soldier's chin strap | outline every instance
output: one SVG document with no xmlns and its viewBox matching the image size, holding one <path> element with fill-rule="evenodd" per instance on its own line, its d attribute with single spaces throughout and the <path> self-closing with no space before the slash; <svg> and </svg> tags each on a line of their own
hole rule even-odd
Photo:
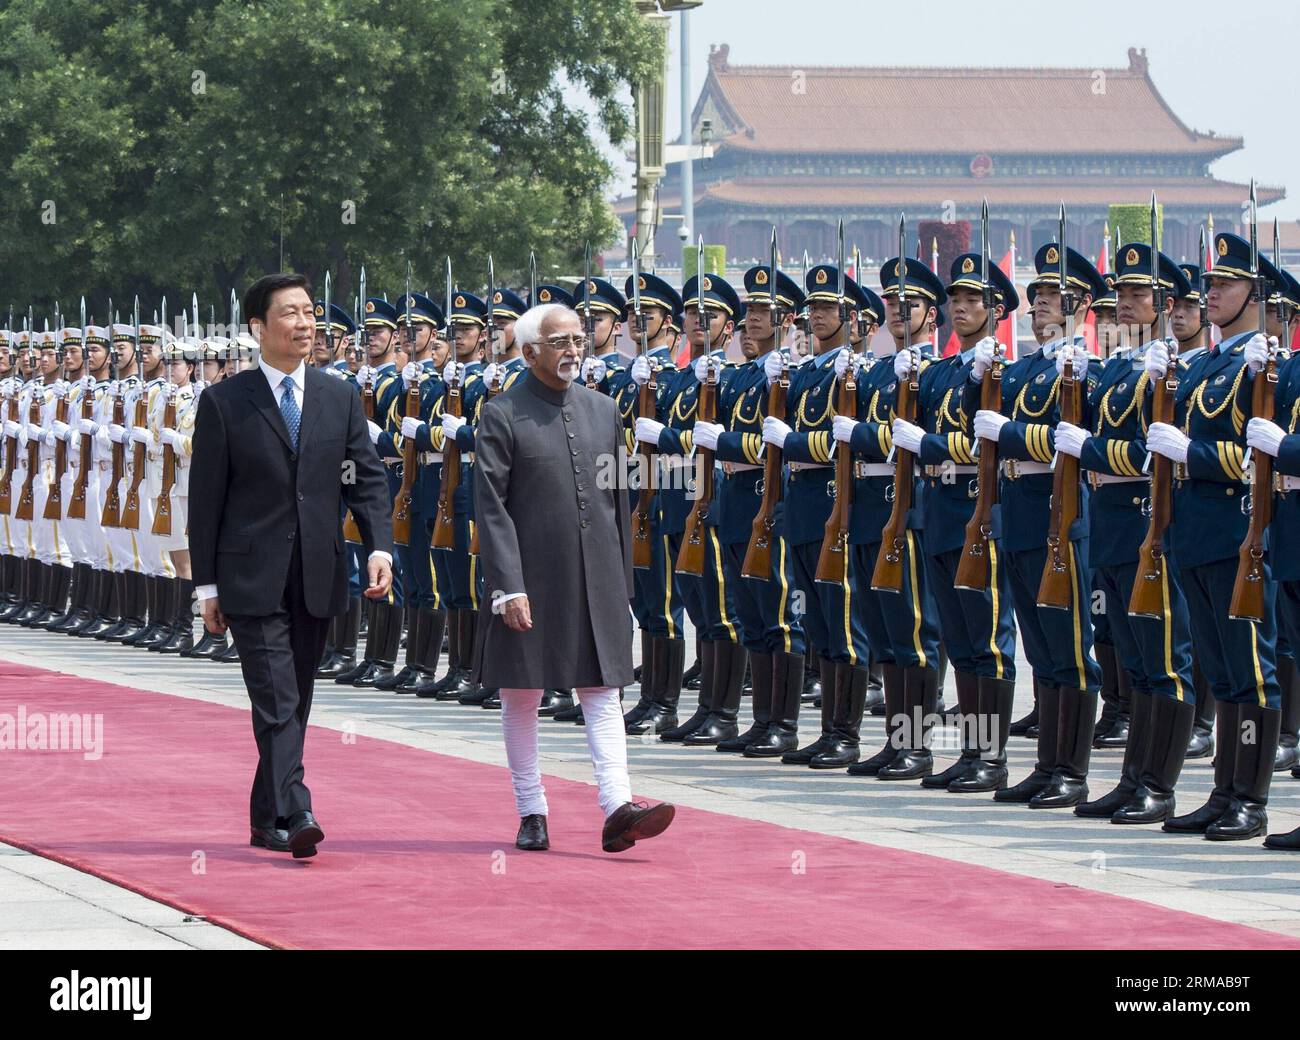
<svg viewBox="0 0 1300 1040">
<path fill-rule="evenodd" d="M 1258 294 L 1252 286 L 1252 291 L 1247 294 L 1247 296 L 1238 312 L 1222 327 L 1229 327 L 1233 325 L 1244 315 L 1245 311 L 1250 305 L 1252 301 L 1258 299 Z M 1209 324 L 1207 317 L 1207 325 Z"/>
</svg>

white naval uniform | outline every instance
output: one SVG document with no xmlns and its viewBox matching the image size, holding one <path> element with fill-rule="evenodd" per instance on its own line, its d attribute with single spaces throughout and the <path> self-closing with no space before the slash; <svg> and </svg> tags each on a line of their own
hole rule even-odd
<svg viewBox="0 0 1300 1040">
<path fill-rule="evenodd" d="M 24 559 L 33 558 L 37 556 L 32 525 L 29 521 L 17 519 L 16 515 L 10 515 L 9 535 L 14 555 Z M 16 514 L 28 471 L 28 451 L 26 434 L 21 434 L 18 439 L 15 468 L 11 479 L 11 494 L 12 512 Z M 17 422 L 20 428 L 26 426 L 30 412 L 30 404 L 34 391 L 34 381 L 29 381 L 18 387 L 18 399 L 19 405 Z"/>
<path fill-rule="evenodd" d="M 183 551 L 189 547 L 187 535 L 189 467 L 192 450 L 192 437 L 196 415 L 197 394 L 191 384 L 175 390 L 176 422 L 175 427 L 184 439 L 176 453 L 176 476 L 170 498 L 172 510 L 171 535 L 157 537 L 163 552 Z M 161 495 L 165 450 L 165 445 L 158 443 L 157 447 L 150 445 L 147 455 L 148 463 L 146 483 L 152 507 Z M 168 399 L 168 387 L 166 383 L 153 397 L 150 408 L 149 426 L 155 435 L 165 427 L 164 420 Z"/>
<path fill-rule="evenodd" d="M 15 451 L 15 460 L 18 456 L 17 445 L 14 439 L 4 435 L 3 424 L 10 414 L 10 401 L 16 401 L 21 391 L 21 381 L 15 376 L 9 376 L 0 381 L 0 473 L 2 473 L 5 460 L 12 444 Z M 9 514 L 0 514 L 0 554 L 7 555 L 23 556 L 27 553 L 25 545 L 20 546 L 14 536 L 13 522 Z M 11 505 L 16 505 L 17 498 L 11 496 Z"/>
<path fill-rule="evenodd" d="M 63 531 L 74 563 L 86 564 L 95 569 L 107 569 L 109 556 L 106 530 L 102 526 L 101 468 L 97 460 L 104 455 L 93 436 L 90 442 L 90 456 L 86 461 L 86 498 L 84 519 L 69 518 L 76 482 L 82 467 L 82 436 L 78 428 L 82 415 L 82 406 L 88 392 L 84 380 L 78 380 L 72 391 L 69 423 L 68 464 L 63 483 L 64 522 Z M 100 399 L 106 395 L 108 383 L 99 381 L 89 392 L 92 396 L 92 421 L 99 421 Z"/>
<path fill-rule="evenodd" d="M 161 541 L 152 534 L 156 494 L 151 495 L 149 490 L 150 452 L 157 450 L 151 445 L 145 445 L 144 478 L 139 485 L 139 527 L 131 533 L 135 566 L 129 568 L 155 577 L 175 577 L 175 570 L 167 553 L 163 550 Z M 121 499 L 124 507 L 134 478 L 134 462 L 137 444 L 130 440 L 130 431 L 134 424 L 136 403 L 144 394 L 147 402 L 145 417 L 148 426 L 154 398 L 161 388 L 165 392 L 166 382 L 160 378 L 142 385 L 138 383 L 128 391 L 125 398 L 126 460 L 126 472 L 121 490 Z"/>
<path fill-rule="evenodd" d="M 41 439 L 39 455 L 40 471 L 34 484 L 35 500 L 32 525 L 32 532 L 37 557 L 43 564 L 71 567 L 71 558 L 64 534 L 62 517 L 56 520 L 45 520 L 44 514 L 51 487 L 56 480 L 55 460 L 57 444 L 52 427 L 59 401 L 54 384 L 37 386 L 35 392 L 42 397 L 41 426 L 45 432 Z"/>
</svg>

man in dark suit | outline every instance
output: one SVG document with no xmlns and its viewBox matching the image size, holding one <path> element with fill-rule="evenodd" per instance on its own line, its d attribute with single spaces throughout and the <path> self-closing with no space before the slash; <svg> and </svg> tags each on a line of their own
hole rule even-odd
<svg viewBox="0 0 1300 1040">
<path fill-rule="evenodd" d="M 253 729 L 260 757 L 250 797 L 251 844 L 308 858 L 323 838 L 303 777 L 302 753 L 315 676 L 330 619 L 346 610 L 348 569 L 340 523 L 343 499 L 357 522 L 368 557 L 368 598 L 387 597 L 392 579 L 391 504 L 382 465 L 370 441 L 359 397 L 349 385 L 306 365 L 314 334 L 313 299 L 305 276 L 275 273 L 258 280 L 244 296 L 244 313 L 260 348 L 259 365 L 209 388 L 200 398 L 193 444 L 189 531 L 193 576 L 205 624 L 213 632 L 232 631 L 252 706 Z"/>
</svg>

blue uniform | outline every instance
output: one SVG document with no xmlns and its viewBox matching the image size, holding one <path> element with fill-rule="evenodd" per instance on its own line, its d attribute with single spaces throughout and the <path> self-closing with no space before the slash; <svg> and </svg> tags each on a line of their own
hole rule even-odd
<svg viewBox="0 0 1300 1040">
<path fill-rule="evenodd" d="M 1281 365 L 1275 399 L 1275 422 L 1286 431 L 1275 465 L 1279 487 L 1275 501 L 1270 536 L 1273 576 L 1278 586 L 1278 617 L 1279 638 L 1284 634 L 1292 653 L 1300 646 L 1300 353 Z"/>
</svg>

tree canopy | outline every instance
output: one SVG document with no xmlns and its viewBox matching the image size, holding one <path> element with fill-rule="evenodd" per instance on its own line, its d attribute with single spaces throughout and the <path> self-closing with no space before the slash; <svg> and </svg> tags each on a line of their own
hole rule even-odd
<svg viewBox="0 0 1300 1040">
<path fill-rule="evenodd" d="M 306 272 L 318 285 L 326 268 L 334 275 L 336 303 L 347 301 L 362 263 L 373 291 L 403 292 L 407 258 L 414 264 L 416 288 L 442 293 L 445 255 L 465 288 L 483 284 L 490 251 L 501 282 L 524 282 L 530 248 L 545 276 L 579 267 L 585 241 L 601 249 L 619 230 L 604 197 L 613 173 L 604 146 L 628 141 L 633 128 L 628 88 L 662 62 L 662 41 L 625 0 L 13 0 L 0 11 L 0 266 L 7 298 L 20 308 L 87 295 L 103 307 L 108 294 L 123 302 L 136 292 L 153 307 L 164 292 L 219 303 L 263 273 L 284 267 Z"/>
</svg>

